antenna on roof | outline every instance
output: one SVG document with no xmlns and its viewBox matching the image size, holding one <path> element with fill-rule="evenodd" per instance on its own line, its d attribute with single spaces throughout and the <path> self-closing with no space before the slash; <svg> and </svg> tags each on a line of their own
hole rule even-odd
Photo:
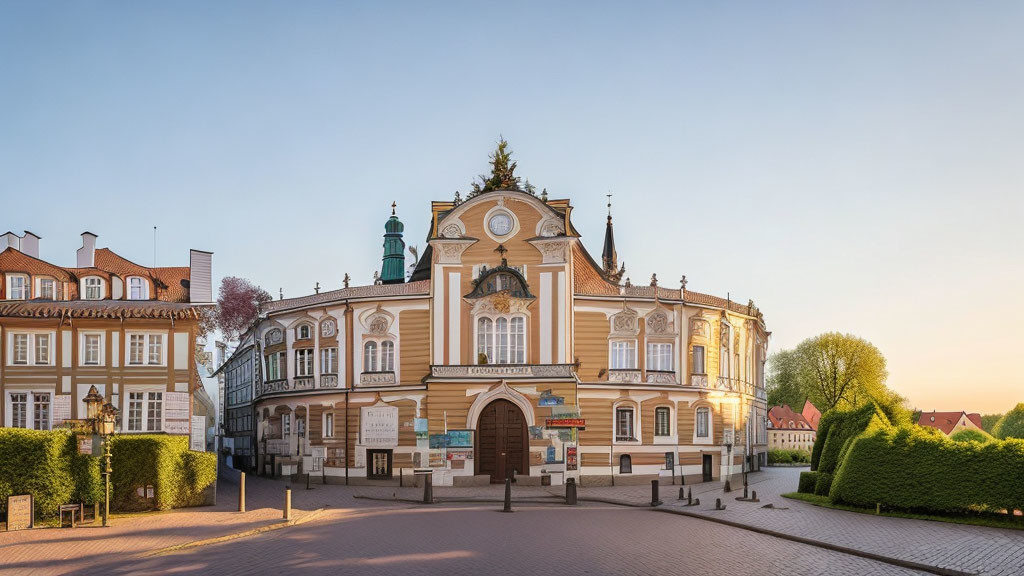
<svg viewBox="0 0 1024 576">
<path fill-rule="evenodd" d="M 153 266 L 156 267 L 157 263 L 157 226 L 153 226 Z"/>
</svg>

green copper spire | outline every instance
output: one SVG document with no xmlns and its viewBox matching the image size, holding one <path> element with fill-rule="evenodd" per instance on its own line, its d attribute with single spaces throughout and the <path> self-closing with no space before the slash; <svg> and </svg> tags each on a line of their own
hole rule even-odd
<svg viewBox="0 0 1024 576">
<path fill-rule="evenodd" d="M 402 238 L 404 226 L 395 213 L 396 203 L 392 202 L 392 214 L 385 225 L 383 264 L 380 279 L 383 284 L 403 283 L 405 279 L 405 244 Z"/>
</svg>

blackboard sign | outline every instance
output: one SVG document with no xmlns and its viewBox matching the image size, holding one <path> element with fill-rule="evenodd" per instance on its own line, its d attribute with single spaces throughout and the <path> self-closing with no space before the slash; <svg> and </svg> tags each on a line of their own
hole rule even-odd
<svg viewBox="0 0 1024 576">
<path fill-rule="evenodd" d="M 34 509 L 34 501 L 31 494 L 9 496 L 7 502 L 7 530 L 9 531 L 29 529 L 33 527 Z"/>
<path fill-rule="evenodd" d="M 665 469 L 670 470 L 674 468 L 674 452 L 665 452 Z"/>
</svg>

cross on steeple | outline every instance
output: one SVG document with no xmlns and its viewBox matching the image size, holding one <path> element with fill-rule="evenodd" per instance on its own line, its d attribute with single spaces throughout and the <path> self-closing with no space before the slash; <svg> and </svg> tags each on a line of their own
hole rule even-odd
<svg viewBox="0 0 1024 576">
<path fill-rule="evenodd" d="M 392 216 L 396 215 L 396 210 L 397 204 L 394 200 L 391 205 L 392 209 Z"/>
<path fill-rule="evenodd" d="M 608 200 L 607 202 L 608 214 L 609 221 L 611 218 L 611 199 L 612 195 L 613 194 L 609 193 L 606 195 Z"/>
</svg>

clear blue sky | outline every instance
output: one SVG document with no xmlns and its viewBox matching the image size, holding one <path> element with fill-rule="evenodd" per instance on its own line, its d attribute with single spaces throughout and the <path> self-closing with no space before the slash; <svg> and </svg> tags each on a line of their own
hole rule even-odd
<svg viewBox="0 0 1024 576">
<path fill-rule="evenodd" d="M 240 275 L 288 297 L 339 285 L 346 270 L 357 283 L 367 283 L 380 262 L 383 224 L 395 199 L 411 244 L 423 244 L 431 199 L 449 199 L 486 168 L 486 157 L 500 133 L 509 139 L 523 175 L 555 197 L 572 198 L 576 224 L 591 252 L 599 252 L 606 192 L 614 192 L 618 248 L 634 282 L 647 281 L 653 271 L 670 286 L 686 273 L 692 289 L 756 301 L 766 315 L 776 351 L 825 330 L 852 332 L 874 341 L 889 358 L 892 385 L 923 409 L 1001 411 L 1024 398 L 1024 380 L 1018 359 L 1024 346 L 1024 231 L 1024 4 L 1017 2 L 886 2 L 502 3 L 8 2 L 0 4 L 0 228 L 42 234 L 42 257 L 70 265 L 84 229 L 99 234 L 99 243 L 143 264 L 152 264 L 152 226 L 159 226 L 159 265 L 185 265 L 189 247 L 214 251 L 215 276 Z"/>
</svg>

